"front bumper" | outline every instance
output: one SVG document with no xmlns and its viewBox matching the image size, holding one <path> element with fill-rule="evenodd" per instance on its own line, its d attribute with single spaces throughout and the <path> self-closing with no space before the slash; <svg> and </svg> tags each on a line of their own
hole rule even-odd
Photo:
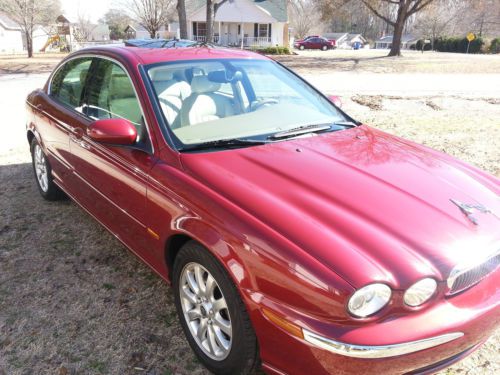
<svg viewBox="0 0 500 375">
<path fill-rule="evenodd" d="M 345 374 L 372 373 L 395 374 L 427 374 L 448 366 L 463 358 L 479 347 L 494 331 L 500 322 L 500 272 L 497 271 L 467 291 L 445 299 L 420 311 L 411 311 L 396 317 L 351 327 L 318 321 L 312 324 L 303 320 L 299 315 L 293 316 L 293 311 L 285 311 L 282 306 L 270 304 L 264 298 L 252 307 L 252 320 L 256 329 L 264 368 L 270 374 Z M 273 309 L 303 328 L 304 340 L 293 336 L 272 323 L 260 312 L 264 304 L 266 308 Z M 424 343 L 430 346 L 418 346 Z"/>
</svg>

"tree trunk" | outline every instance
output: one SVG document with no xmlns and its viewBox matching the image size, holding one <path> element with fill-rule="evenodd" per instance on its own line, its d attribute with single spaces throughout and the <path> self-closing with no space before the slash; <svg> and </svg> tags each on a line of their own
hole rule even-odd
<svg viewBox="0 0 500 375">
<path fill-rule="evenodd" d="M 207 0 L 206 9 L 206 42 L 208 43 L 212 43 L 213 41 L 213 1 L 211 0 Z"/>
<path fill-rule="evenodd" d="M 407 16 L 407 6 L 403 4 L 399 6 L 396 22 L 394 26 L 394 30 L 392 44 L 391 49 L 388 56 L 401 56 L 401 41 L 404 28 Z"/>
<path fill-rule="evenodd" d="M 181 39 L 186 39 L 188 38 L 186 13 L 185 0 L 178 0 L 177 3 L 177 7 L 176 5 L 179 20 L 180 36 Z"/>
<path fill-rule="evenodd" d="M 27 30 L 25 34 L 26 38 L 26 44 L 28 56 L 28 58 L 32 58 L 33 56 L 33 49 L 32 36 L 30 32 L 28 31 Z"/>
<path fill-rule="evenodd" d="M 151 39 L 156 39 L 156 31 L 158 30 L 154 29 L 151 29 L 149 30 L 150 36 Z"/>
</svg>

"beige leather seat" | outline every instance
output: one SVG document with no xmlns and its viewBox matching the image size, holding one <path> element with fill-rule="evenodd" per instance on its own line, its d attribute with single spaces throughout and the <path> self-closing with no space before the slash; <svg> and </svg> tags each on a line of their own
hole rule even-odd
<svg viewBox="0 0 500 375">
<path fill-rule="evenodd" d="M 191 88 L 189 84 L 182 80 L 177 80 L 174 76 L 175 73 L 171 70 L 157 70 L 152 77 L 154 87 L 159 99 L 162 110 L 168 122 L 171 126 L 176 120 L 182 106 L 182 101 L 191 95 Z"/>
<path fill-rule="evenodd" d="M 180 112 L 181 118 L 180 126 L 186 126 L 218 119 L 233 115 L 234 113 L 231 99 L 221 94 L 215 92 L 220 89 L 221 84 L 216 82 L 210 81 L 207 76 L 194 76 L 191 83 L 191 95 L 184 101 Z"/>
</svg>

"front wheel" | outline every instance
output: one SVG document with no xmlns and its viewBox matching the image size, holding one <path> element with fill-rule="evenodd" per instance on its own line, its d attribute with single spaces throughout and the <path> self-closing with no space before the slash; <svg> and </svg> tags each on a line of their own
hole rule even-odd
<svg viewBox="0 0 500 375">
<path fill-rule="evenodd" d="M 44 153 L 42 148 L 36 138 L 33 138 L 31 145 L 32 163 L 35 176 L 35 180 L 40 193 L 44 199 L 51 201 L 57 200 L 64 196 L 62 192 L 53 181 L 52 172 L 51 167 Z"/>
<path fill-rule="evenodd" d="M 220 263 L 204 248 L 196 242 L 192 241 L 185 244 L 181 249 L 175 260 L 173 272 L 173 284 L 176 308 L 185 334 L 191 347 L 203 364 L 211 371 L 216 374 L 249 374 L 258 363 L 257 341 L 246 310 L 237 289 Z"/>
</svg>

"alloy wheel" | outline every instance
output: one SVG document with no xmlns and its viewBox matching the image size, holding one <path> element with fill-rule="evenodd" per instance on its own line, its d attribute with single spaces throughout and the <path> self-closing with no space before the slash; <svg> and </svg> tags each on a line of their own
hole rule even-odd
<svg viewBox="0 0 500 375">
<path fill-rule="evenodd" d="M 227 303 L 217 282 L 207 269 L 195 262 L 187 263 L 181 273 L 179 286 L 180 298 L 183 314 L 189 328 L 191 334 L 197 344 L 207 356 L 214 360 L 221 361 L 225 359 L 229 354 L 232 346 L 232 326 Z"/>
<path fill-rule="evenodd" d="M 43 192 L 47 192 L 49 187 L 48 174 L 47 166 L 45 156 L 40 146 L 37 144 L 34 148 L 34 163 L 36 176 L 40 187 Z"/>
</svg>

